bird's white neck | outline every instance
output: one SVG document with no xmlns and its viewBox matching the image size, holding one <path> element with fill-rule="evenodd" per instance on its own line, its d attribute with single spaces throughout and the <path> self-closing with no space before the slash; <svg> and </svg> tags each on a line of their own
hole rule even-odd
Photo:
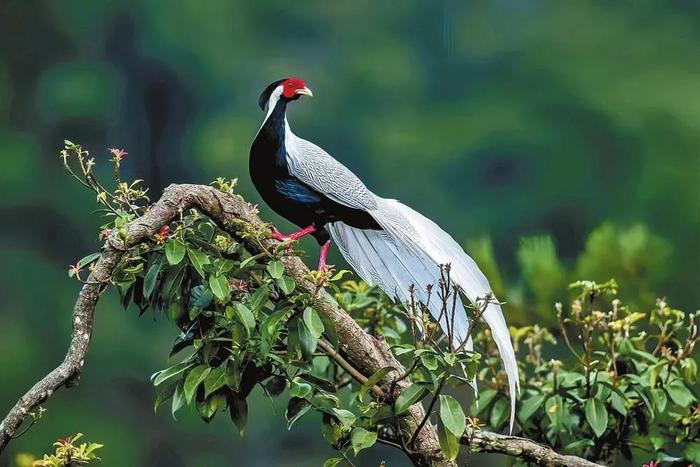
<svg viewBox="0 0 700 467">
<path fill-rule="evenodd" d="M 282 86 L 278 86 L 271 94 L 269 99 L 267 105 L 266 115 L 260 127 L 261 128 L 269 118 L 278 102 L 282 94 L 283 89 Z M 285 113 L 284 119 L 285 129 L 285 139 L 292 139 L 296 137 L 293 133 L 291 129 Z"/>
</svg>

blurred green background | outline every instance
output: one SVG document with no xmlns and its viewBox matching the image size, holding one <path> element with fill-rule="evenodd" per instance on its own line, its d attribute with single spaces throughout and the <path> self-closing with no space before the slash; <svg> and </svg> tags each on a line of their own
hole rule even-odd
<svg viewBox="0 0 700 467">
<path fill-rule="evenodd" d="M 108 177 L 108 147 L 125 147 L 124 176 L 145 179 L 154 199 L 172 182 L 208 183 L 217 176 L 239 177 L 241 194 L 259 203 L 247 173 L 248 149 L 263 115 L 257 105 L 258 93 L 271 81 L 293 74 L 304 78 L 316 96 L 291 105 L 290 120 L 295 132 L 317 143 L 355 171 L 378 194 L 403 200 L 452 232 L 483 265 L 504 300 L 510 323 L 552 322 L 552 301 L 566 299 L 566 284 L 577 277 L 601 280 L 617 277 L 632 302 L 648 308 L 655 296 L 666 295 L 672 304 L 692 312 L 700 302 L 700 60 L 700 3 L 687 1 L 575 2 L 500 0 L 489 2 L 431 1 L 374 2 L 190 1 L 56 1 L 4 0 L 0 3 L 0 210 L 4 227 L 0 232 L 0 410 L 4 414 L 24 390 L 62 359 L 70 334 L 69 314 L 80 285 L 67 278 L 67 265 L 96 250 L 98 218 L 93 197 L 63 173 L 57 153 L 66 137 L 89 148 Z M 165 365 L 167 348 L 177 332 L 169 323 L 121 309 L 110 291 L 98 308 L 93 345 L 79 386 L 52 397 L 44 418 L 0 457 L 0 465 L 9 465 L 16 452 L 46 453 L 54 440 L 80 431 L 106 446 L 101 452 L 104 466 L 288 466 L 319 465 L 328 453 L 313 416 L 288 432 L 283 423 L 284 400 L 273 406 L 258 396 L 244 441 L 223 416 L 209 426 L 185 410 L 176 423 L 166 411 L 153 415 L 154 391 L 147 378 Z M 386 448 L 360 457 L 360 465 L 376 465 L 382 457 L 392 465 L 406 465 L 405 459 Z M 292 229 L 262 205 L 262 215 L 286 230 Z"/>
</svg>

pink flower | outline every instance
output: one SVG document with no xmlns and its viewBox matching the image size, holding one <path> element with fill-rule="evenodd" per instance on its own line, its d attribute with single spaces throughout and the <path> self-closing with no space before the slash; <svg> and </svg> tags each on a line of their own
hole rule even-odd
<svg viewBox="0 0 700 467">
<path fill-rule="evenodd" d="M 656 460 L 651 460 L 649 464 L 644 464 L 643 467 L 659 467 L 660 463 L 655 461 Z"/>
<path fill-rule="evenodd" d="M 109 148 L 109 151 L 117 162 L 119 161 L 127 155 L 128 155 L 128 152 L 124 151 L 123 149 L 113 148 Z"/>
</svg>

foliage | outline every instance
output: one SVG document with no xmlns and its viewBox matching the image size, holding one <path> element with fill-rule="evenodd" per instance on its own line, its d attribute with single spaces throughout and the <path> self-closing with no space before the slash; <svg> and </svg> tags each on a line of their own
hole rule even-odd
<svg viewBox="0 0 700 467">
<path fill-rule="evenodd" d="M 366 331 L 384 338 L 409 371 L 399 375 L 394 368 L 384 368 L 365 378 L 341 364 L 337 357 L 338 344 L 334 323 L 317 309 L 318 295 L 298 288 L 293 278 L 286 274 L 282 257 L 290 251 L 287 244 L 281 244 L 271 251 L 261 242 L 270 236 L 270 226 L 256 228 L 239 219 L 235 228 L 240 238 L 233 238 L 211 220 L 193 209 L 162 229 L 147 243 L 133 247 L 117 267 L 113 280 L 125 307 L 134 304 L 142 314 L 149 309 L 172 320 L 181 330 L 170 351 L 173 363 L 150 378 L 159 391 L 154 409 L 169 401 L 173 418 L 185 405 L 193 408 L 208 423 L 221 411 L 226 411 L 243 436 L 248 418 L 247 398 L 256 386 L 272 399 L 286 393 L 289 399 L 285 416 L 289 428 L 311 409 L 322 414 L 324 438 L 345 458 L 351 452 L 355 455 L 379 441 L 397 444 L 401 422 L 411 405 L 427 398 L 430 409 L 438 403 L 441 440 L 453 459 L 458 453 L 459 439 L 466 427 L 462 406 L 449 395 L 440 394 L 445 387 L 466 388 L 475 375 L 479 357 L 454 336 L 454 325 L 443 335 L 423 304 L 413 301 L 407 309 L 389 303 L 385 296 L 366 284 L 350 281 L 337 285 L 347 271 L 322 270 L 310 273 L 309 279 L 319 287 L 332 285 L 337 301 Z M 145 192 L 119 180 L 119 158 L 114 158 L 114 177 L 120 194 L 112 194 L 92 177 L 90 155 L 78 145 L 67 141 L 62 157 L 67 168 L 86 187 L 98 193 L 97 201 L 104 205 L 108 222 L 101 227 L 106 236 L 113 232 L 124 238 L 126 223 L 147 210 Z M 453 324 L 456 313 L 468 312 L 455 309 L 457 290 L 450 280 L 449 266 L 441 267 L 442 279 L 430 294 L 441 302 L 445 321 Z M 392 387 L 410 376 L 413 382 L 393 401 L 378 387 L 393 372 Z M 97 257 L 89 254 L 69 271 L 75 277 Z M 491 297 L 486 297 L 469 309 L 475 323 Z M 230 193 L 236 183 L 218 179 L 213 185 Z M 241 240 L 256 244 L 261 253 L 248 252 Z M 82 177 L 69 168 L 74 160 L 83 172 Z M 410 443 L 400 448 L 410 453 Z"/>
<path fill-rule="evenodd" d="M 478 418 L 466 417 L 462 403 L 444 392 L 448 387 L 463 391 L 477 378 L 483 388 L 478 405 L 465 413 L 482 413 L 490 428 L 504 430 L 508 417 L 507 379 L 500 369 L 500 358 L 487 329 L 476 334 L 477 353 L 453 335 L 456 314 L 466 314 L 472 331 L 492 296 L 482 297 L 462 310 L 456 310 L 457 287 L 451 282 L 449 265 L 442 265 L 440 283 L 427 287 L 431 299 L 440 300 L 448 331 L 442 332 L 422 303 L 392 304 L 376 289 L 361 282 L 339 282 L 347 271 L 322 270 L 310 273 L 308 279 L 318 287 L 313 291 L 302 290 L 286 272 L 282 258 L 291 251 L 286 243 L 269 250 L 262 241 L 270 235 L 269 226 L 255 227 L 238 219 L 235 238 L 194 209 L 162 228 L 149 242 L 132 247 L 112 278 L 126 308 L 132 303 L 142 314 L 150 309 L 174 322 L 180 331 L 170 350 L 171 364 L 150 378 L 158 390 L 154 409 L 168 402 L 173 418 L 185 405 L 193 408 L 206 423 L 225 410 L 243 437 L 248 419 L 248 395 L 257 386 L 269 397 L 289 396 L 285 417 L 289 428 L 311 410 L 321 413 L 323 438 L 342 455 L 326 462 L 334 466 L 380 441 L 410 453 L 417 429 L 407 444 L 401 436 L 403 418 L 411 405 L 423 401 L 427 414 L 421 425 L 436 420 L 441 448 L 450 459 L 456 459 L 467 424 L 477 431 L 483 425 Z M 633 448 L 655 452 L 661 460 L 697 459 L 700 413 L 692 387 L 696 382 L 697 366 L 691 355 L 698 337 L 694 316 L 670 308 L 662 299 L 648 315 L 621 304 L 615 280 L 601 284 L 582 280 L 569 286 L 578 293 L 568 312 L 556 304 L 559 332 L 573 358 L 564 362 L 543 357 L 544 346 L 558 344 L 551 330 L 535 325 L 512 329 L 515 344 L 526 349 L 525 363 L 521 363 L 523 393 L 517 408 L 518 422 L 523 435 L 585 458 L 612 461 L 620 454 L 630 459 Z M 338 303 L 370 334 L 383 337 L 407 370 L 402 374 L 389 367 L 363 377 L 339 356 L 335 326 L 318 307 L 318 289 L 331 285 Z M 61 157 L 72 175 L 97 194 L 108 220 L 102 231 L 124 237 L 126 224 L 147 210 L 146 190 L 119 179 L 120 150 L 114 150 L 116 192 L 110 194 L 93 176 L 88 152 L 68 141 Z M 551 242 L 545 239 L 529 241 L 527 248 L 548 251 L 543 255 L 520 254 L 528 276 L 561 274 Z M 412 382 L 392 401 L 382 388 L 391 388 L 410 377 Z M 79 278 L 81 270 L 97 257 L 91 254 L 73 267 L 70 273 Z M 213 185 L 232 194 L 236 182 L 219 179 Z M 82 171 L 82 178 L 69 168 L 73 157 Z M 646 317 L 649 327 L 640 327 Z M 252 252 L 244 245 L 256 245 Z"/>
<path fill-rule="evenodd" d="M 92 461 L 101 459 L 94 453 L 99 449 L 103 448 L 103 444 L 93 443 L 86 443 L 76 444 L 77 441 L 83 437 L 83 433 L 77 433 L 76 435 L 59 440 L 54 443 L 55 452 L 51 454 L 45 454 L 42 459 L 37 460 L 30 454 L 20 454 L 16 456 L 15 461 L 16 467 L 73 467 L 90 464 Z"/>
<path fill-rule="evenodd" d="M 557 340 L 551 331 L 536 324 L 511 330 L 514 340 L 527 356 L 521 362 L 521 373 L 524 377 L 523 391 L 518 406 L 517 418 L 523 435 L 575 455 L 611 462 L 620 454 L 630 459 L 634 450 L 648 451 L 664 462 L 687 460 L 699 462 L 700 446 L 696 441 L 700 433 L 700 405 L 692 389 L 697 384 L 697 364 L 692 354 L 698 338 L 696 316 L 670 307 L 666 301 L 659 299 L 652 311 L 642 312 L 623 304 L 618 297 L 618 285 L 612 280 L 602 284 L 582 280 L 570 285 L 577 294 L 567 309 L 559 302 L 556 306 L 560 338 L 566 346 L 569 355 L 564 361 L 547 357 L 557 353 Z M 480 393 L 477 411 L 495 430 L 504 429 L 507 400 L 503 393 L 505 385 L 497 365 L 498 358 L 486 332 L 475 338 L 477 347 L 489 354 L 478 378 L 488 388 Z"/>
</svg>

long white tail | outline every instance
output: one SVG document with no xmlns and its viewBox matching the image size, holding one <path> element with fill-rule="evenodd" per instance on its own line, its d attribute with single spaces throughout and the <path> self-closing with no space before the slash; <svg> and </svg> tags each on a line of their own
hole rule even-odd
<svg viewBox="0 0 700 467">
<path fill-rule="evenodd" d="M 360 230 L 339 222 L 326 226 L 347 261 L 366 282 L 379 287 L 392 298 L 405 303 L 410 299 L 408 290 L 411 285 L 415 285 L 416 298 L 423 302 L 427 302 L 426 284 L 437 284 L 440 278 L 439 264 L 451 264 L 450 277 L 471 301 L 486 297 L 491 291 L 488 281 L 476 264 L 463 250 L 453 238 L 428 218 L 395 200 L 378 198 L 378 208 L 370 213 L 384 230 Z M 515 400 L 519 387 L 518 369 L 510 336 L 500 305 L 490 302 L 481 317 L 489 326 L 500 353 L 508 377 L 511 402 L 510 429 L 512 433 L 515 414 Z M 460 313 L 455 318 L 455 340 L 461 342 L 467 338 L 471 347 L 471 337 L 467 336 L 468 324 L 466 314 Z M 437 319 L 440 315 L 442 305 L 439 300 L 431 299 L 429 307 L 431 314 Z M 439 323 L 446 330 L 446 316 Z M 457 307 L 463 304 L 458 300 Z"/>
</svg>

